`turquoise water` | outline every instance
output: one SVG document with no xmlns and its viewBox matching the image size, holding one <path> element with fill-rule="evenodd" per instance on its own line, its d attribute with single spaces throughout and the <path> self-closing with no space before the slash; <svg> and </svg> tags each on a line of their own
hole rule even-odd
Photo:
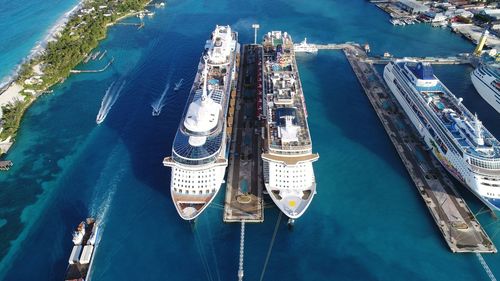
<svg viewBox="0 0 500 281">
<path fill-rule="evenodd" d="M 14 1 L 0 0 L 0 38 L 2 43 L 0 45 L 0 86 L 5 79 L 7 75 L 12 74 L 15 69 L 30 52 L 34 48 L 45 39 L 50 29 L 63 14 L 68 11 L 79 2 L 76 0 L 56 0 L 46 1 L 42 0 Z"/>
<path fill-rule="evenodd" d="M 387 20 L 388 16 L 366 1 L 309 1 L 307 5 L 300 1 L 176 1 L 172 0 L 138 31 L 129 26 L 113 26 L 100 47 L 116 58 L 112 68 L 103 73 L 71 76 L 64 84 L 56 86 L 53 94 L 41 97 L 26 114 L 17 142 L 8 156 L 16 164 L 11 171 L 0 174 L 0 255 L 0 280 L 59 280 L 63 278 L 71 246 L 71 230 L 85 215 L 103 216 L 103 233 L 94 262 L 93 280 L 235 280 L 238 266 L 239 225 L 222 224 L 223 192 L 199 219 L 194 229 L 179 218 L 171 202 L 169 191 L 169 170 L 161 165 L 163 157 L 170 154 L 171 145 L 190 86 L 168 96 L 166 104 L 158 118 L 151 116 L 151 105 L 162 93 L 166 84 L 184 78 L 187 86 L 192 81 L 204 42 L 216 24 L 230 24 L 240 32 L 241 42 L 252 42 L 251 23 L 259 22 L 263 31 L 285 29 L 298 41 L 307 36 L 310 42 L 369 42 L 374 53 L 379 54 L 388 51 L 396 55 L 449 55 L 472 50 L 472 45 L 449 31 L 422 25 L 394 28 Z M 460 255 L 450 253 L 342 53 L 337 51 L 322 51 L 316 56 L 299 56 L 298 61 L 306 97 L 314 149 L 321 157 L 315 166 L 319 192 L 305 215 L 298 220 L 293 231 L 289 231 L 284 220 L 278 221 L 278 210 L 274 207 L 266 208 L 264 224 L 247 225 L 245 261 L 245 280 L 259 280 L 276 223 L 278 231 L 263 280 L 488 280 L 475 255 Z M 475 93 L 468 77 L 471 68 L 462 66 L 436 67 L 436 73 L 479 116 L 495 135 L 500 136 L 498 117 Z M 95 119 L 107 88 L 118 79 L 126 81 L 124 90 L 101 125 L 96 126 Z M 486 213 L 479 217 L 492 237 L 499 230 Z M 500 258 L 496 255 L 484 255 L 495 274 L 500 275 Z M 477 200 L 463 190 L 474 211 L 482 209 Z M 494 242 L 500 246 L 500 235 L 495 235 Z"/>
</svg>

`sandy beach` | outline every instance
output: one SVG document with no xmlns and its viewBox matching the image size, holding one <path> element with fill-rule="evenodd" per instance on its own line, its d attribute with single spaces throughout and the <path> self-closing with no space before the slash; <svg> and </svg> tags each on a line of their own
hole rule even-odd
<svg viewBox="0 0 500 281">
<path fill-rule="evenodd" d="M 12 83 L 7 89 L 6 91 L 0 94 L 0 107 L 3 106 L 7 105 L 9 103 L 18 100 L 24 101 L 24 97 L 20 92 L 24 89 L 19 85 L 15 83 Z"/>
</svg>

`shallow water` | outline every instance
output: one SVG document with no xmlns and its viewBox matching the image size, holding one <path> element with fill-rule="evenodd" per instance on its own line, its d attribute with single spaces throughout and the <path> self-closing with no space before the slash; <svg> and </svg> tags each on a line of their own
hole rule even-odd
<svg viewBox="0 0 500 281">
<path fill-rule="evenodd" d="M 75 75 L 54 88 L 54 93 L 40 98 L 26 114 L 18 140 L 9 155 L 16 165 L 9 172 L 0 174 L 0 219 L 8 221 L 0 229 L 0 280 L 53 280 L 63 278 L 71 246 L 71 230 L 84 216 L 101 214 L 105 226 L 94 262 L 93 280 L 235 280 L 238 266 L 239 225 L 222 223 L 223 190 L 193 228 L 178 217 L 169 194 L 169 169 L 162 166 L 162 158 L 170 154 L 172 142 L 204 43 L 216 24 L 230 24 L 240 32 L 240 43 L 253 42 L 252 22 L 260 22 L 260 33 L 277 29 L 287 30 L 298 41 L 307 36 L 310 42 L 369 42 L 373 53 L 380 54 L 386 51 L 399 56 L 448 55 L 470 51 L 473 45 L 449 31 L 424 25 L 393 27 L 384 13 L 367 1 L 309 1 L 307 5 L 300 1 L 176 1 L 172 0 L 139 30 L 129 26 L 114 26 L 99 48 L 115 58 L 115 63 L 104 73 Z M 245 261 L 245 280 L 259 280 L 276 224 L 278 229 L 263 280 L 488 280 L 475 255 L 452 254 L 448 249 L 342 53 L 338 51 L 322 51 L 316 56 L 301 55 L 297 58 L 307 103 L 314 150 L 320 154 L 320 160 L 314 164 L 319 192 L 305 215 L 298 220 L 293 231 L 288 230 L 284 219 L 278 220 L 278 210 L 270 204 L 263 224 L 247 225 Z M 464 102 L 496 136 L 500 136 L 498 116 L 475 92 L 468 76 L 472 68 L 464 66 L 440 66 L 435 68 L 437 74 L 456 95 L 464 97 Z M 95 120 L 107 87 L 118 78 L 127 81 L 122 93 L 110 110 L 104 122 L 97 126 Z M 187 84 L 170 96 L 160 116 L 151 117 L 151 102 L 160 97 L 166 85 L 183 78 Z M 499 230 L 486 213 L 479 217 L 492 237 Z M 500 274 L 500 258 L 496 255 L 484 255 L 494 273 Z M 477 212 L 483 206 L 462 188 L 472 208 Z M 493 239 L 500 246 L 499 235 Z"/>
</svg>

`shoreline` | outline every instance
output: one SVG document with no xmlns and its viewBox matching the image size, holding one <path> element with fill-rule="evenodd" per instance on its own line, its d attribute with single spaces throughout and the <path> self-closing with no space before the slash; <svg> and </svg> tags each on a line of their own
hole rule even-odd
<svg viewBox="0 0 500 281">
<path fill-rule="evenodd" d="M 42 59 L 47 50 L 47 46 L 52 42 L 58 42 L 62 33 L 65 31 L 71 21 L 76 18 L 77 14 L 80 17 L 86 6 L 85 0 L 82 0 L 75 6 L 61 17 L 52 28 L 49 29 L 48 33 L 41 42 L 37 42 L 28 56 L 24 58 L 22 63 L 16 67 L 13 74 L 9 75 L 6 83 L 0 86 L 0 116 L 2 116 L 2 111 L 8 109 L 16 112 L 14 119 L 7 120 L 0 120 L 0 160 L 6 155 L 16 140 L 15 138 L 20 127 L 22 119 L 27 110 L 39 96 L 55 85 L 62 82 L 72 74 L 71 72 L 61 75 L 56 81 L 50 82 L 40 87 L 33 87 L 36 89 L 29 89 L 26 85 L 27 80 L 36 79 L 36 81 L 43 83 L 45 78 L 49 75 L 40 70 L 40 65 L 43 61 L 34 65 L 32 64 L 38 60 Z M 93 50 L 97 48 L 102 40 L 107 38 L 108 29 L 120 21 L 140 13 L 153 1 L 149 0 L 140 4 L 140 9 L 136 10 L 132 9 L 103 26 L 103 36 L 96 39 L 97 41 L 96 46 L 92 47 L 87 55 Z M 11 123 L 10 129 L 14 131 L 6 136 L 1 135 L 2 131 L 6 129 L 1 126 L 7 123 Z M 23 67 L 29 67 L 30 74 L 23 84 L 19 79 L 23 80 L 22 75 Z M 122 13 L 114 11 L 112 14 L 104 15 L 110 17 Z M 85 58 L 85 55 L 77 61 L 76 65 L 80 64 Z M 94 17 L 99 12 L 94 12 Z M 6 114 L 3 114 L 4 119 Z"/>
<path fill-rule="evenodd" d="M 48 43 L 52 40 L 56 39 L 57 34 L 62 31 L 67 24 L 69 20 L 74 14 L 80 10 L 83 5 L 85 0 L 80 0 L 77 5 L 76 5 L 69 10 L 62 14 L 48 30 L 46 30 L 41 40 L 37 41 L 34 46 L 30 49 L 29 54 L 21 60 L 18 64 L 14 66 L 13 70 L 8 74 L 0 80 L 0 95 L 16 80 L 23 65 L 28 62 L 32 59 L 38 56 L 45 50 Z"/>
</svg>

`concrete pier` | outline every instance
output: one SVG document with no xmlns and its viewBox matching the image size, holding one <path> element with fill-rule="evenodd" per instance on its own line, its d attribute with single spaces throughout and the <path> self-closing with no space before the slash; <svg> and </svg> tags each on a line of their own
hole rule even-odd
<svg viewBox="0 0 500 281">
<path fill-rule="evenodd" d="M 349 45 L 343 49 L 348 60 L 376 113 L 381 121 L 384 128 L 389 136 L 427 207 L 452 252 L 497 253 L 496 248 L 469 208 L 440 164 L 424 147 L 410 121 L 391 92 L 386 86 L 383 80 L 368 60 L 365 52 L 359 46 Z"/>
<path fill-rule="evenodd" d="M 232 125 L 232 140 L 229 158 L 229 168 L 227 180 L 223 222 L 239 222 L 244 221 L 248 223 L 263 222 L 264 218 L 262 193 L 263 189 L 261 159 L 261 123 L 257 115 L 257 109 L 258 91 L 262 92 L 262 45 L 244 45 L 241 56 L 240 63 L 237 92 L 231 94 L 230 111 L 227 125 Z M 231 112 L 231 107 L 234 111 L 234 116 Z"/>
<path fill-rule="evenodd" d="M 404 57 L 407 59 L 416 60 L 422 62 L 428 62 L 434 64 L 473 64 L 473 57 L 469 54 L 460 54 L 456 56 L 440 57 Z M 358 46 L 358 44 L 351 42 L 344 42 L 346 43 L 328 44 L 315 44 L 309 43 L 308 45 L 315 47 L 319 50 L 340 50 L 354 46 Z M 364 56 L 363 58 L 366 62 L 374 64 L 386 64 L 392 60 L 397 58 L 389 57 L 372 57 Z"/>
</svg>

